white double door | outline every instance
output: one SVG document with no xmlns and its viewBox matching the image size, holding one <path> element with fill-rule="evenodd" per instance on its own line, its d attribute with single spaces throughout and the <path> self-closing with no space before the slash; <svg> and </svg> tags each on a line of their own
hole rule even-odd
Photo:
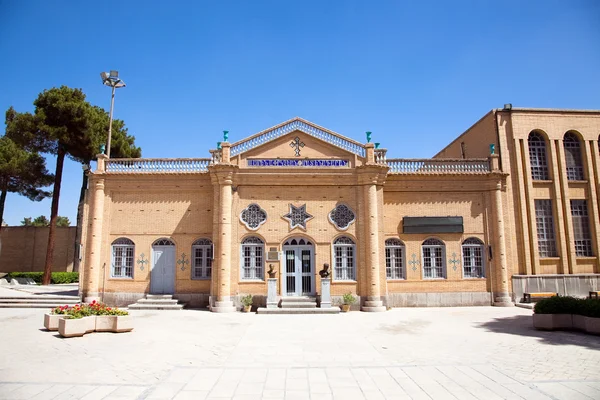
<svg viewBox="0 0 600 400">
<path fill-rule="evenodd" d="M 173 294 L 175 287 L 175 246 L 153 246 L 153 264 L 151 272 L 151 284 L 150 293 L 155 294 Z"/>
<path fill-rule="evenodd" d="M 314 259 L 314 249 L 312 245 L 296 246 L 283 246 L 284 260 L 285 261 L 284 274 L 282 281 L 282 292 L 284 296 L 310 296 L 315 294 Z"/>
</svg>

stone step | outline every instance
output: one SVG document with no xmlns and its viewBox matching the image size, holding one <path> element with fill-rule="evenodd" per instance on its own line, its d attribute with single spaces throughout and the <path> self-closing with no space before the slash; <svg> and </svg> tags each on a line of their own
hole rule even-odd
<svg viewBox="0 0 600 400">
<path fill-rule="evenodd" d="M 173 299 L 139 299 L 136 304 L 159 304 L 157 305 L 163 304 L 167 305 L 170 304 L 177 304 L 179 300 Z"/>
<path fill-rule="evenodd" d="M 340 307 L 322 308 L 264 308 L 262 307 L 257 309 L 257 314 L 340 314 Z"/>
<path fill-rule="evenodd" d="M 152 294 L 147 294 L 146 297 L 146 299 L 172 299 L 174 295 L 170 294 L 164 294 L 160 295 Z"/>
<path fill-rule="evenodd" d="M 60 303 L 0 303 L 0 308 L 39 308 L 50 309 L 66 305 L 64 304 L 66 303 L 62 302 Z"/>
<path fill-rule="evenodd" d="M 11 298 L 5 299 L 0 299 L 0 303 L 38 303 L 42 304 L 49 303 L 62 303 L 62 305 L 71 304 L 76 304 L 80 303 L 80 299 L 64 299 L 34 298 L 26 298 L 28 299 L 23 298 L 19 299 Z"/>
<path fill-rule="evenodd" d="M 290 296 L 288 297 L 282 297 L 281 301 L 285 303 L 304 302 L 315 302 L 316 304 L 316 297 L 302 296 Z"/>
<path fill-rule="evenodd" d="M 75 301 L 79 302 L 82 300 L 77 296 L 67 296 L 42 295 L 38 296 L 6 296 L 0 297 L 0 303 L 9 300 L 42 300 L 63 301 Z"/>
<path fill-rule="evenodd" d="M 161 305 L 157 304 L 143 304 L 135 303 L 128 306 L 129 311 L 130 310 L 181 310 L 184 308 L 184 304 L 165 304 Z"/>
<path fill-rule="evenodd" d="M 312 302 L 283 302 L 282 300 L 281 307 L 282 308 L 316 308 L 317 304 Z"/>
</svg>

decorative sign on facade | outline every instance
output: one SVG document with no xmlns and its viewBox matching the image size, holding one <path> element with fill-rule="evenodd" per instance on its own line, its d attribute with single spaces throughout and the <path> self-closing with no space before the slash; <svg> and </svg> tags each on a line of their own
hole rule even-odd
<svg viewBox="0 0 600 400">
<path fill-rule="evenodd" d="M 349 167 L 349 160 L 343 159 L 305 159 L 301 160 L 295 159 L 247 159 L 247 167 Z"/>
<path fill-rule="evenodd" d="M 306 211 L 306 204 L 299 207 L 297 207 L 290 203 L 290 212 L 286 214 L 282 217 L 290 222 L 290 231 L 296 227 L 300 227 L 306 230 L 306 222 L 314 217 Z"/>
<path fill-rule="evenodd" d="M 329 214 L 329 219 L 338 229 L 342 230 L 346 230 L 355 220 L 355 215 L 353 211 L 347 205 L 343 204 L 338 204 Z"/>
<path fill-rule="evenodd" d="M 248 229 L 253 230 L 257 230 L 262 224 L 266 222 L 267 214 L 265 210 L 261 209 L 259 205 L 252 203 L 240 213 L 240 220 L 245 224 Z"/>
<path fill-rule="evenodd" d="M 306 145 L 298 138 L 300 137 L 295 137 L 295 139 L 290 143 L 290 147 L 294 148 L 295 152 L 295 154 L 298 158 L 300 155 L 300 149 L 304 147 Z"/>
</svg>

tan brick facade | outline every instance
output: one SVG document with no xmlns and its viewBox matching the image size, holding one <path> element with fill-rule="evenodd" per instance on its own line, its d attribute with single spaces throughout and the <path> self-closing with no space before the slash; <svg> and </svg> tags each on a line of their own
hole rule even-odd
<svg viewBox="0 0 600 400">
<path fill-rule="evenodd" d="M 84 296 L 124 304 L 151 292 L 154 263 L 153 242 L 166 237 L 175 243 L 174 294 L 201 305 L 210 302 L 214 310 L 230 310 L 230 302 L 237 303 L 241 294 L 253 294 L 258 301 L 267 294 L 266 272 L 271 264 L 277 273 L 279 296 L 283 294 L 286 265 L 283 243 L 294 238 L 312 242 L 312 277 L 316 296 L 320 293 L 319 271 L 326 262 L 334 273 L 330 292 L 335 297 L 350 292 L 359 295 L 362 307 L 417 305 L 511 304 L 513 274 L 598 272 L 597 257 L 580 258 L 565 248 L 573 229 L 559 220 L 570 220 L 570 209 L 555 215 L 560 258 L 536 259 L 535 213 L 531 198 L 587 198 L 592 224 L 594 254 L 599 254 L 597 188 L 597 177 L 599 114 L 512 112 L 492 111 L 431 160 L 386 159 L 386 150 L 374 149 L 373 144 L 361 144 L 297 118 L 234 144 L 224 143 L 211 159 L 169 160 L 99 160 L 98 169 L 91 175 L 85 228 L 86 250 L 82 281 Z M 586 172 L 593 180 L 565 184 L 566 176 L 550 182 L 533 182 L 522 177 L 527 169 L 527 136 L 532 129 L 542 129 L 559 149 L 560 132 L 575 129 L 583 135 L 590 131 L 584 150 Z M 462 217 L 463 233 L 404 233 L 404 217 L 449 217 Z M 261 278 L 244 280 L 242 268 L 250 256 L 242 257 L 242 241 L 253 236 L 265 243 Z M 206 238 L 214 244 L 211 279 L 192 279 L 193 261 L 192 242 Z M 131 276 L 112 278 L 112 243 L 122 237 L 134 242 Z M 355 279 L 339 280 L 335 273 L 337 259 L 333 243 L 342 236 L 352 239 Z M 428 238 L 443 241 L 444 278 L 431 279 L 424 276 L 425 258 L 423 244 Z M 463 242 L 470 237 L 480 240 L 484 278 L 465 277 Z M 387 279 L 385 239 L 400 239 L 404 245 L 402 279 Z M 250 204 L 257 204 L 266 214 L 266 222 L 252 230 L 239 217 Z M 336 226 L 328 215 L 340 204 L 353 210 L 356 220 L 343 230 Z M 292 228 L 285 216 L 292 206 L 305 208 L 312 217 L 305 226 Z M 273 163 L 334 161 L 338 164 L 307 166 L 296 165 L 258 166 L 251 164 L 265 160 Z M 549 152 L 552 176 L 559 176 L 564 153 Z M 279 254 L 279 260 L 266 260 L 270 249 Z M 297 137 L 302 146 L 298 157 L 292 142 Z M 488 154 L 493 142 L 500 157 Z"/>
</svg>

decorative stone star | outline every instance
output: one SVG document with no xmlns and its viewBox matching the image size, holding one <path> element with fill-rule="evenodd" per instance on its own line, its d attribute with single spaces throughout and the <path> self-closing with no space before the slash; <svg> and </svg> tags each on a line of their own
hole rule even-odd
<svg viewBox="0 0 600 400">
<path fill-rule="evenodd" d="M 290 225 L 290 231 L 296 227 L 300 227 L 306 231 L 306 225 L 307 221 L 313 218 L 313 216 L 306 212 L 306 204 L 299 207 L 297 207 L 290 203 L 290 212 L 282 217 L 289 221 Z"/>
</svg>

